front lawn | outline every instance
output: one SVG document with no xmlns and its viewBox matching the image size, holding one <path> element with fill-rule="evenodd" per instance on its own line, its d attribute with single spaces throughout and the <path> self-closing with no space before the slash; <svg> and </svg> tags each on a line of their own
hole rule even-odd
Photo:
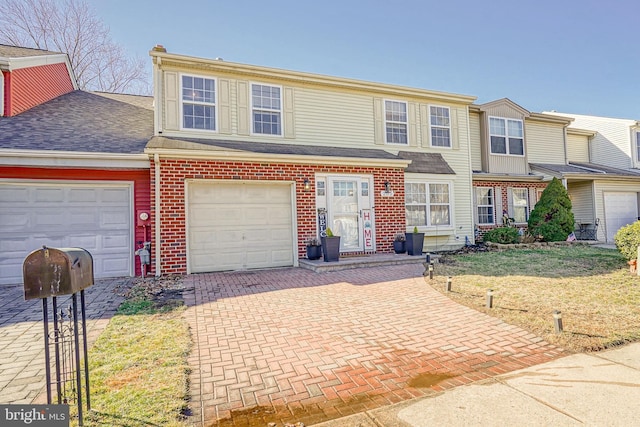
<svg viewBox="0 0 640 427">
<path fill-rule="evenodd" d="M 563 348 L 579 352 L 600 350 L 629 342 L 640 340 L 640 277 L 630 274 L 626 261 L 616 250 L 597 248 L 584 245 L 566 247 L 543 247 L 535 249 L 518 249 L 443 256 L 440 263 L 435 265 L 435 276 L 433 280 L 425 279 L 431 285 L 457 302 L 500 318 L 507 322 L 524 328 Z M 559 334 L 554 333 L 553 310 L 561 310 L 564 332 Z M 486 292 L 490 289 L 494 290 L 494 309 L 486 309 Z M 452 276 L 452 292 L 446 292 L 446 276 Z"/>
</svg>

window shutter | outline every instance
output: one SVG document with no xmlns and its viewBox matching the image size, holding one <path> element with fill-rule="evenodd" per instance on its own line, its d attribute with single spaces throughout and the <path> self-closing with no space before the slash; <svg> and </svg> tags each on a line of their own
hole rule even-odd
<svg viewBox="0 0 640 427">
<path fill-rule="evenodd" d="M 495 195 L 495 214 L 496 224 L 499 225 L 502 223 L 503 208 L 502 199 L 502 188 L 500 187 L 495 187 L 494 193 Z"/>
<path fill-rule="evenodd" d="M 230 81 L 227 79 L 219 79 L 218 82 L 218 130 L 220 133 L 229 134 L 231 133 L 231 123 L 230 100 Z"/>
<path fill-rule="evenodd" d="M 421 128 L 422 138 L 421 143 L 422 147 L 429 147 L 431 138 L 429 122 L 430 122 L 429 109 L 428 105 L 420 105 L 421 121 Z"/>
<path fill-rule="evenodd" d="M 245 81 L 237 81 L 237 131 L 238 135 L 249 135 L 250 112 L 249 111 L 249 83 Z"/>
<path fill-rule="evenodd" d="M 283 132 L 285 138 L 295 138 L 295 130 L 294 107 L 294 89 L 290 87 L 285 87 L 283 90 Z"/>
<path fill-rule="evenodd" d="M 451 145 L 452 149 L 460 149 L 459 144 L 458 121 L 458 116 L 456 108 L 450 108 L 450 117 L 451 139 Z"/>
<path fill-rule="evenodd" d="M 408 139 L 409 137 L 408 145 L 413 146 L 418 146 L 417 135 L 417 108 L 415 103 L 408 103 Z"/>
<path fill-rule="evenodd" d="M 529 204 L 529 214 L 534 208 L 536 203 L 537 193 L 537 189 L 534 187 L 532 187 L 528 189 Z"/>
<path fill-rule="evenodd" d="M 171 130 L 177 130 L 179 127 L 180 114 L 179 107 L 179 93 L 178 74 L 174 72 L 164 72 L 164 91 L 165 97 L 164 101 L 165 105 L 165 118 L 164 129 Z"/>
<path fill-rule="evenodd" d="M 473 186 L 472 189 L 473 210 L 473 214 L 474 224 L 478 224 L 479 223 L 478 214 L 477 191 L 477 187 Z"/>
<path fill-rule="evenodd" d="M 374 98 L 374 142 L 379 145 L 383 145 L 385 140 L 384 119 L 384 115 L 383 102 L 381 98 Z"/>
</svg>

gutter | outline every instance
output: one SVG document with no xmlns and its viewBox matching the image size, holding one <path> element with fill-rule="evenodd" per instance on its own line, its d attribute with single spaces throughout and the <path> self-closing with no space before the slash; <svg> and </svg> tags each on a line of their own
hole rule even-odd
<svg viewBox="0 0 640 427">
<path fill-rule="evenodd" d="M 43 166 L 66 167 L 96 167 L 147 169 L 149 168 L 149 157 L 145 154 L 94 153 L 66 151 L 44 150 L 28 150 L 0 149 L 0 165 L 13 166 Z"/>
</svg>

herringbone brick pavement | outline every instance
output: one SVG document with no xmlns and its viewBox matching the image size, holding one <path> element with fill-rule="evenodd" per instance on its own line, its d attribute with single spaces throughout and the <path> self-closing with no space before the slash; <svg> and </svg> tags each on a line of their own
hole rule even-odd
<svg viewBox="0 0 640 427">
<path fill-rule="evenodd" d="M 565 354 L 562 350 L 519 328 L 453 302 L 430 287 L 422 276 L 424 269 L 420 264 L 356 269 L 319 274 L 296 268 L 278 270 L 200 274 L 187 276 L 185 280 L 186 316 L 193 332 L 195 345 L 190 357 L 192 394 L 195 418 L 203 425 L 249 425 L 257 419 L 265 423 L 301 421 L 310 424 L 413 398 L 548 361 Z"/>
</svg>

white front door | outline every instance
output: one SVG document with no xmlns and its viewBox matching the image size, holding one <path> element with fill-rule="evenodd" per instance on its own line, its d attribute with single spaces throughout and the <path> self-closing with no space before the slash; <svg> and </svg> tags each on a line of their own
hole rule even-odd
<svg viewBox="0 0 640 427">
<path fill-rule="evenodd" d="M 334 234 L 341 237 L 340 248 L 341 252 L 355 252 L 364 250 L 363 239 L 363 222 L 361 218 L 364 194 L 368 197 L 369 181 L 358 177 L 328 177 L 328 225 Z"/>
</svg>

